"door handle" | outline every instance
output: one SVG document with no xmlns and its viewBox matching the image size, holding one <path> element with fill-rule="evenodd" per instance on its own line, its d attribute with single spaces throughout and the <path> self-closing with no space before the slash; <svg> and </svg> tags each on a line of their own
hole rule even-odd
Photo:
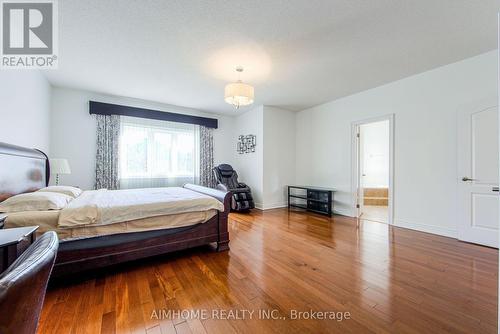
<svg viewBox="0 0 500 334">
<path fill-rule="evenodd" d="M 492 187 L 492 191 L 495 192 L 499 192 L 500 190 L 500 189 L 497 185 L 496 187 Z"/>
<path fill-rule="evenodd" d="M 472 179 L 466 176 L 465 175 L 462 179 L 462 181 L 466 182 L 469 181 L 478 181 L 476 179 Z"/>
</svg>

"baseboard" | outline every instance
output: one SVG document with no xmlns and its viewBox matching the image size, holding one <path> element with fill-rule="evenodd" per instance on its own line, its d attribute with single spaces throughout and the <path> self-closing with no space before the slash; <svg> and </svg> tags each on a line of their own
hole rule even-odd
<svg viewBox="0 0 500 334">
<path fill-rule="evenodd" d="M 395 220 L 393 226 L 405 228 L 414 230 L 438 235 L 458 239 L 458 234 L 457 230 L 432 225 L 412 223 L 399 220 Z"/>
<path fill-rule="evenodd" d="M 268 210 L 272 209 L 283 208 L 288 206 L 287 203 L 280 203 L 274 204 L 264 205 L 261 203 L 255 203 L 255 208 L 261 210 Z"/>
<path fill-rule="evenodd" d="M 286 203 L 275 203 L 273 204 L 267 204 L 262 207 L 262 210 L 265 210 L 274 209 L 288 207 L 288 204 Z"/>
<path fill-rule="evenodd" d="M 355 218 L 355 215 L 352 214 L 351 210 L 342 210 L 334 209 L 333 212 L 333 214 L 340 215 L 344 216 L 351 217 Z"/>
</svg>

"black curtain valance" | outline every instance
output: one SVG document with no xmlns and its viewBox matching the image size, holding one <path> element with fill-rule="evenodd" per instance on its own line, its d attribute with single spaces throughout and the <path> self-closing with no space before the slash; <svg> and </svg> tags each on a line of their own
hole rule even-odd
<svg viewBox="0 0 500 334">
<path fill-rule="evenodd" d="M 91 101 L 89 101 L 89 114 L 112 115 L 118 115 L 135 117 L 167 121 L 183 123 L 194 124 L 216 129 L 218 128 L 218 121 L 217 119 L 195 116 L 174 113 L 148 109 L 126 106 L 106 103 Z"/>
</svg>

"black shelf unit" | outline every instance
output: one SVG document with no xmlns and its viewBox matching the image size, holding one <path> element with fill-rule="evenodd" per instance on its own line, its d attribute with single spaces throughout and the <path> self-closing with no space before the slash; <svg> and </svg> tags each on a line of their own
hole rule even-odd
<svg viewBox="0 0 500 334">
<path fill-rule="evenodd" d="M 317 213 L 329 216 L 331 217 L 333 212 L 333 201 L 335 189 L 318 187 L 300 186 L 288 185 L 288 208 L 298 208 Z M 292 192 L 295 190 L 301 190 L 305 191 L 305 194 L 299 194 Z M 301 204 L 293 202 L 292 203 L 292 199 L 297 199 L 305 202 Z"/>
</svg>

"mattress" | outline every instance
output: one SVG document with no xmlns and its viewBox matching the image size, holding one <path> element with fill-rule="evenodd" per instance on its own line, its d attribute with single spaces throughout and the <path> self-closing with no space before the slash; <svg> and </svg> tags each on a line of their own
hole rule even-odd
<svg viewBox="0 0 500 334">
<path fill-rule="evenodd" d="M 213 209 L 223 211 L 224 207 L 222 203 L 213 197 L 188 189 L 177 187 L 168 187 L 164 188 L 156 188 L 113 190 L 102 189 L 90 191 L 85 191 L 60 211 L 58 226 L 70 228 L 88 226 L 106 225 L 152 217 L 178 214 L 182 213 L 203 212 Z"/>
<path fill-rule="evenodd" d="M 217 210 L 211 209 L 212 210 L 190 212 L 150 217 L 115 223 L 107 225 L 87 225 L 76 227 L 62 227 L 58 226 L 58 222 L 60 214 L 60 210 L 40 211 L 32 211 L 9 213 L 3 228 L 11 228 L 38 225 L 37 236 L 48 231 L 56 231 L 60 240 L 65 241 L 108 235 L 127 233 L 169 229 L 194 225 L 205 222 L 217 214 Z"/>
</svg>

